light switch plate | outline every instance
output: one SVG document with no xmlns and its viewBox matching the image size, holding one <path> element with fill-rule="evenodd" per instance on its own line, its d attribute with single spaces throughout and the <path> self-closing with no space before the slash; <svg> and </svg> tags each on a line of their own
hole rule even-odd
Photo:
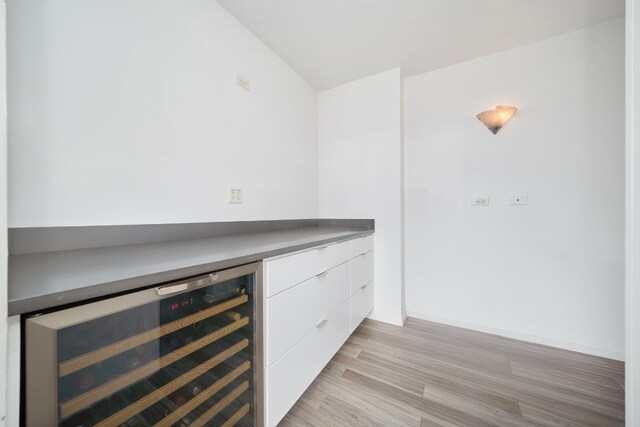
<svg viewBox="0 0 640 427">
<path fill-rule="evenodd" d="M 476 196 L 472 198 L 472 205 L 475 206 L 489 206 L 489 197 L 483 196 Z"/>
</svg>

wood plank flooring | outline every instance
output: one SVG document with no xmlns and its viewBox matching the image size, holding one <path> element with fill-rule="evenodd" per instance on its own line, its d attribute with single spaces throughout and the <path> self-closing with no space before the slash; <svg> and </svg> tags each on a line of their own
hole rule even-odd
<svg viewBox="0 0 640 427">
<path fill-rule="evenodd" d="M 279 426 L 474 426 L 624 426 L 624 363 L 420 320 L 409 318 L 403 328 L 369 320 L 363 322 L 283 420 Z"/>
</svg>

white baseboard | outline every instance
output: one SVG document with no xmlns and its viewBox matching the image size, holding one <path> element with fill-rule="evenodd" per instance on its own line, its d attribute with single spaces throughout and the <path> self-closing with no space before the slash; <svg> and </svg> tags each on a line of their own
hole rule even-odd
<svg viewBox="0 0 640 427">
<path fill-rule="evenodd" d="M 471 323 L 448 319 L 417 312 L 409 311 L 406 314 L 410 317 L 463 328 L 504 337 L 567 350 L 620 361 L 624 361 L 624 354 L 608 350 L 594 348 L 578 344 L 562 341 L 511 331 L 493 328 Z"/>
</svg>

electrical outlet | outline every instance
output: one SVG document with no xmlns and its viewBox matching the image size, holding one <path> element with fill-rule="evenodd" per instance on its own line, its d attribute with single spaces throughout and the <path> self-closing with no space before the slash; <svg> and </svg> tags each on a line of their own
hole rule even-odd
<svg viewBox="0 0 640 427">
<path fill-rule="evenodd" d="M 477 196 L 472 198 L 472 205 L 475 206 L 489 206 L 489 197 L 481 196 Z"/>
<path fill-rule="evenodd" d="M 236 187 L 230 187 L 229 192 L 229 200 L 228 202 L 232 204 L 242 204 L 243 202 L 243 193 L 242 188 Z"/>
</svg>

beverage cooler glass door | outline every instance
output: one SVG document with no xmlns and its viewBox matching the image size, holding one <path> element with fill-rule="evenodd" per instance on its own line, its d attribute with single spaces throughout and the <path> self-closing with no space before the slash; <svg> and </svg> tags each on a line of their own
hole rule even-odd
<svg viewBox="0 0 640 427">
<path fill-rule="evenodd" d="M 28 318 L 25 323 L 26 385 L 26 423 L 27 427 L 150 426 L 262 426 L 262 400 L 261 263 L 254 263 L 76 307 Z"/>
</svg>

